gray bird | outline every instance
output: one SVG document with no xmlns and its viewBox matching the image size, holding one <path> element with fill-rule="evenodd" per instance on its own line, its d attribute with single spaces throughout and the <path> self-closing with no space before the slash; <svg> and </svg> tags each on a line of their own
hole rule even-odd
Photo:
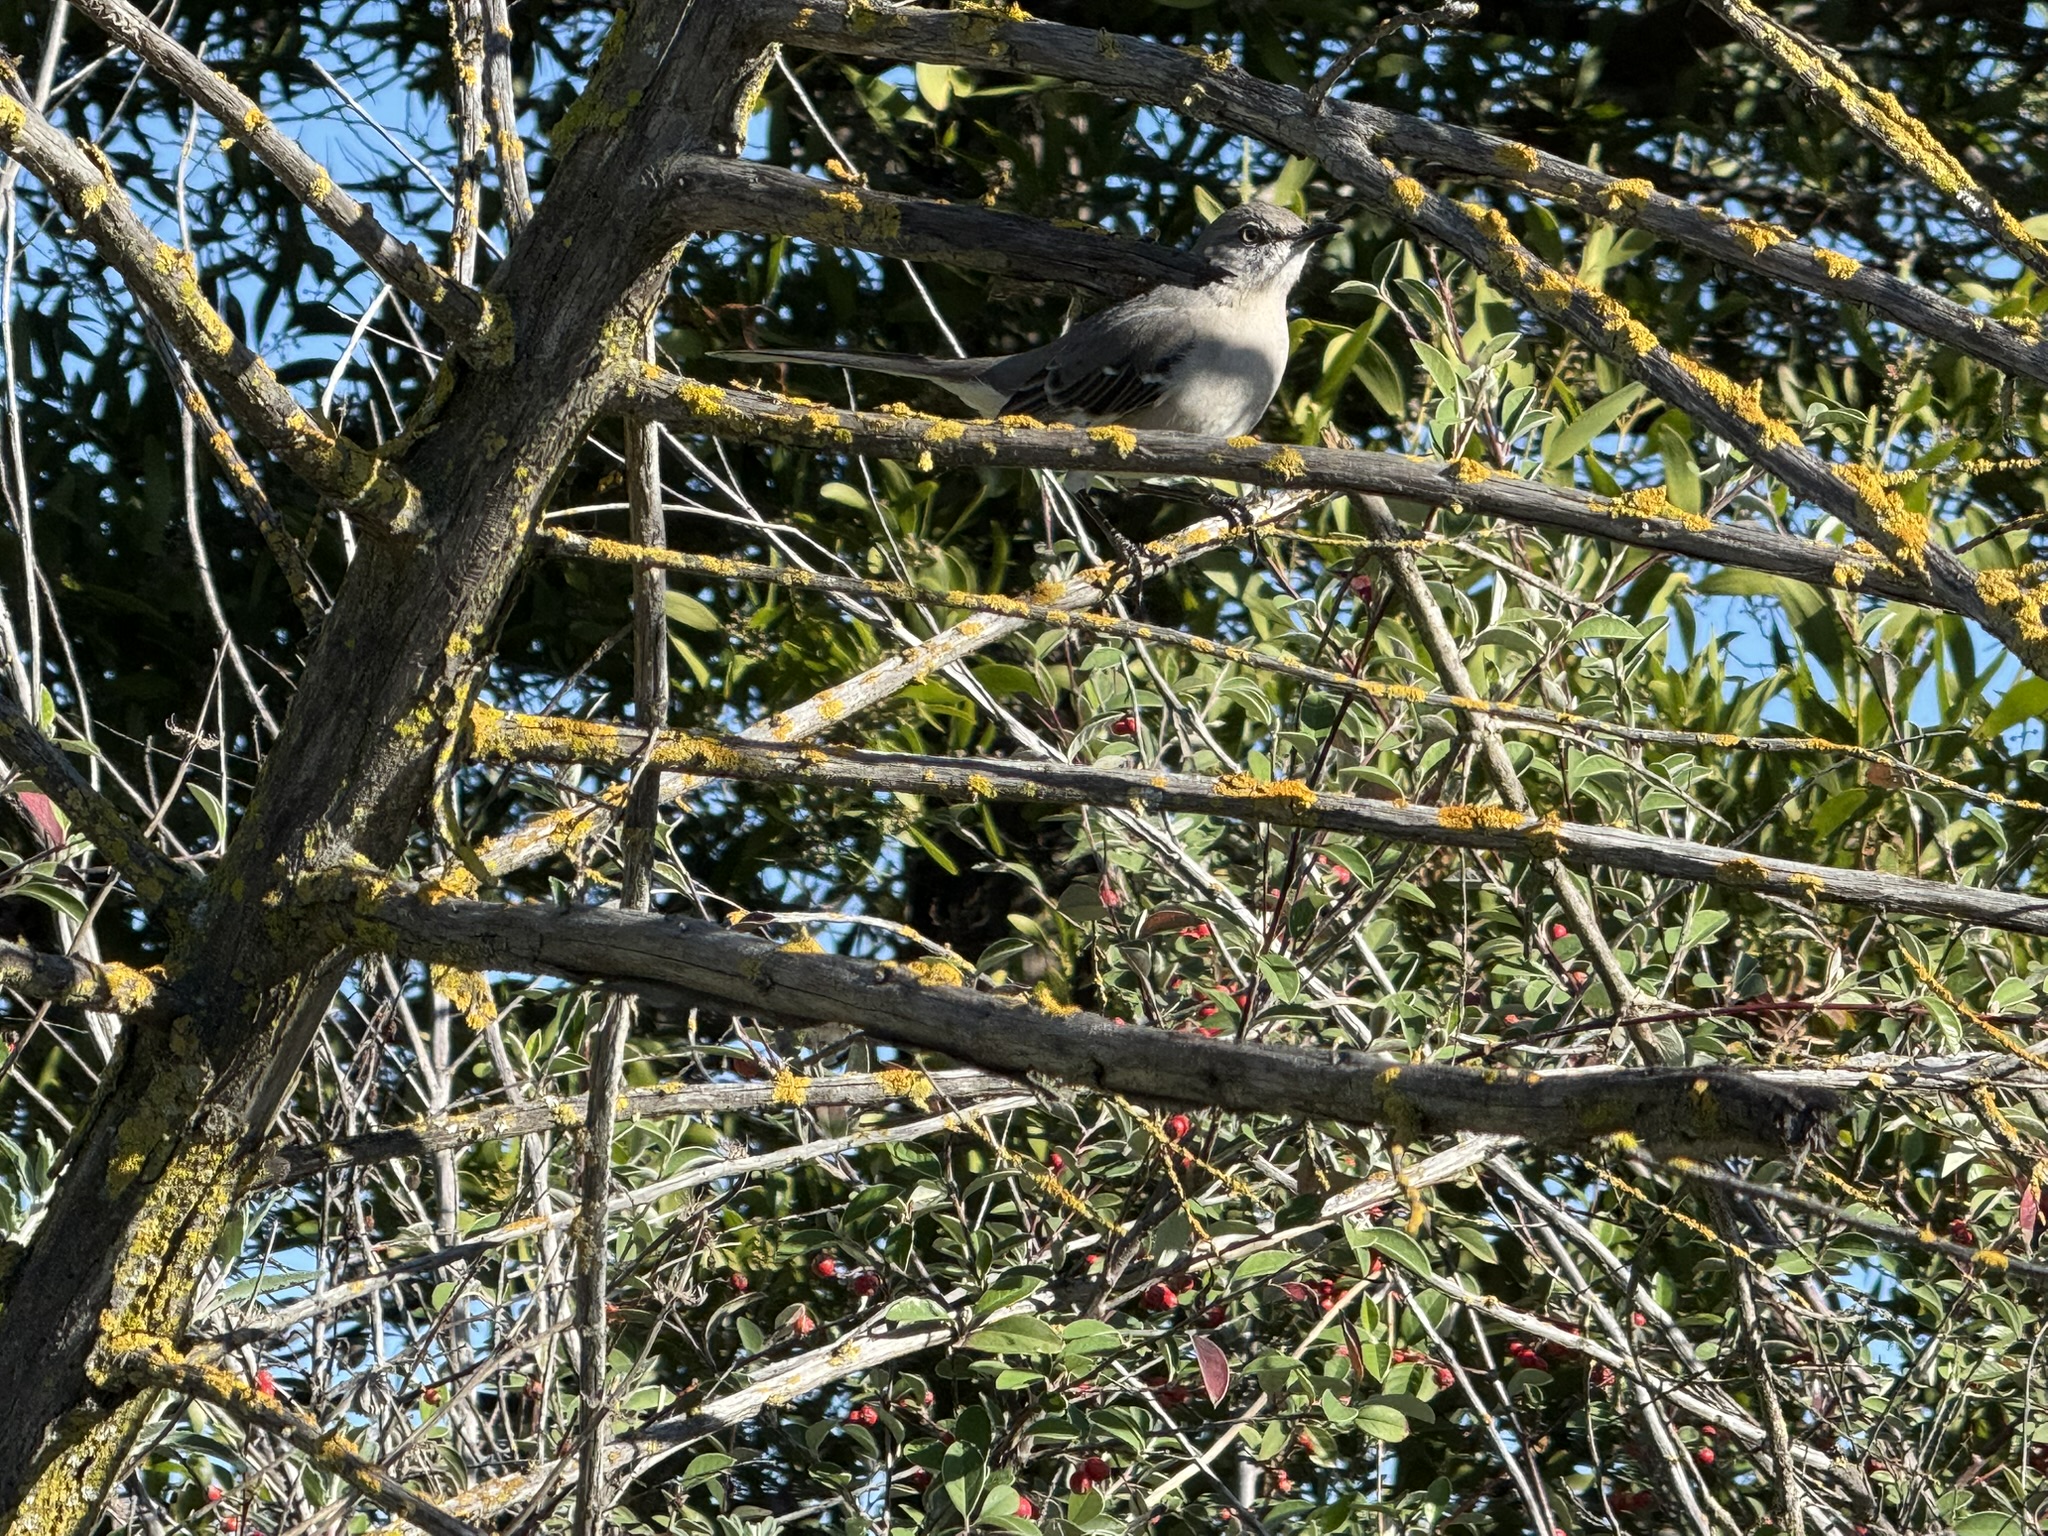
<svg viewBox="0 0 2048 1536">
<path fill-rule="evenodd" d="M 956 359 L 904 354 L 796 349 L 715 352 L 714 357 L 742 363 L 797 362 L 931 380 L 955 394 L 980 416 L 1018 415 L 1085 426 L 1110 424 L 1228 436 L 1251 432 L 1276 395 L 1289 350 L 1286 302 L 1316 243 L 1343 226 L 1333 221 L 1308 222 L 1272 204 L 1248 202 L 1226 211 L 1205 229 L 1193 248 L 1222 274 L 1199 287 L 1164 285 L 1087 317 L 1049 344 L 1011 356 Z"/>
</svg>

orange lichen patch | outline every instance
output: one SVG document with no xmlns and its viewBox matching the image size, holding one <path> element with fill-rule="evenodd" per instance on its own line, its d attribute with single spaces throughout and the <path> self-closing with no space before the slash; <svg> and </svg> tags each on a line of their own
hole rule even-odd
<svg viewBox="0 0 2048 1536">
<path fill-rule="evenodd" d="M 1832 250 L 1816 247 L 1812 251 L 1813 259 L 1828 277 L 1837 281 L 1847 281 L 1858 275 L 1862 269 L 1861 263 L 1852 258 Z"/>
<path fill-rule="evenodd" d="M 161 968 L 137 969 L 122 963 L 109 961 L 100 965 L 99 972 L 104 991 L 115 1012 L 126 1013 L 141 1011 L 154 997 L 163 972 Z"/>
<path fill-rule="evenodd" d="M 1759 256 L 1774 246 L 1786 242 L 1789 237 L 1774 227 L 1754 220 L 1740 219 L 1729 221 L 1725 227 L 1734 240 L 1751 256 Z"/>
<path fill-rule="evenodd" d="M 1472 202 L 1462 202 L 1459 206 L 1489 242 L 1498 248 L 1507 249 L 1518 245 L 1511 228 L 1502 214 L 1492 207 Z"/>
<path fill-rule="evenodd" d="M 1394 202 L 1405 214 L 1412 215 L 1420 210 L 1427 197 L 1426 189 L 1418 182 L 1408 177 L 1398 177 L 1390 184 L 1389 193 Z"/>
<path fill-rule="evenodd" d="M 1522 813 L 1503 806 L 1450 804 L 1437 807 L 1437 818 L 1440 826 L 1452 831 L 1473 831 L 1477 830 L 1508 831 L 1521 829 L 1528 818 Z"/>
<path fill-rule="evenodd" d="M 1118 425 L 1104 425 L 1087 428 L 1087 435 L 1090 440 L 1109 444 L 1120 457 L 1127 457 L 1137 448 L 1137 436 L 1131 429 Z"/>
<path fill-rule="evenodd" d="M 1929 518 L 1924 514 L 1914 512 L 1887 483 L 1880 472 L 1859 464 L 1830 463 L 1827 468 L 1834 476 L 1852 489 L 1866 510 L 1874 517 L 1878 528 L 1892 543 L 1891 558 L 1915 569 L 1924 567 L 1924 555 L 1930 532 Z"/>
<path fill-rule="evenodd" d="M 1059 1000 L 1045 981 L 1041 980 L 1032 989 L 1029 995 L 1030 1004 L 1040 1011 L 1056 1017 L 1066 1017 L 1076 1015 L 1081 1011 L 1079 1007 Z"/>
<path fill-rule="evenodd" d="M 1633 213 L 1656 194 L 1654 185 L 1646 179 L 1630 178 L 1615 181 L 1600 189 L 1597 195 L 1598 204 L 1607 212 L 1616 214 Z"/>
<path fill-rule="evenodd" d="M 1424 703 L 1429 697 L 1428 691 L 1418 686 L 1402 684 L 1381 684 L 1374 686 L 1373 690 L 1388 698 L 1413 703 Z"/>
<path fill-rule="evenodd" d="M 2034 645 L 2048 640 L 2048 587 L 2042 578 L 2048 577 L 2048 562 L 2034 562 L 2018 570 L 1993 569 L 1974 572 L 1973 581 L 1979 597 L 1990 607 L 2011 617 L 2016 623 L 2021 639 Z"/>
<path fill-rule="evenodd" d="M 1504 142 L 1495 146 L 1492 152 L 1492 158 L 1496 164 L 1509 171 L 1519 174 L 1534 172 L 1538 168 L 1539 158 L 1535 151 L 1527 146 L 1516 142 Z"/>
<path fill-rule="evenodd" d="M 1234 449 L 1248 449 L 1260 446 L 1260 440 L 1256 435 L 1245 434 L 1226 438 L 1226 445 Z"/>
<path fill-rule="evenodd" d="M 791 954 L 812 955 L 825 953 L 824 948 L 810 932 L 806 931 L 778 946 L 779 952 Z"/>
<path fill-rule="evenodd" d="M 435 965 L 430 967 L 430 984 L 462 1018 L 469 1028 L 480 1031 L 489 1027 L 496 1019 L 495 1002 L 489 980 L 479 972 L 453 966 Z"/>
<path fill-rule="evenodd" d="M 1474 459 L 1461 457 L 1450 462 L 1447 472 L 1452 479 L 1465 484 L 1473 484 L 1485 481 L 1492 477 L 1492 471 L 1484 464 Z"/>
<path fill-rule="evenodd" d="M 965 984 L 965 978 L 959 968 L 946 961 L 927 959 L 921 959 L 907 962 L 901 967 L 912 975 L 920 985 L 929 986 L 959 987 Z"/>
<path fill-rule="evenodd" d="M 1787 877 L 1787 882 L 1802 896 L 1810 901 L 1817 901 L 1826 892 L 1826 882 L 1822 877 L 1810 874 L 1797 873 Z"/>
<path fill-rule="evenodd" d="M 1604 509 L 1614 516 L 1627 515 L 1672 522 L 1691 531 L 1707 531 L 1715 526 L 1712 520 L 1699 514 L 1688 512 L 1671 502 L 1665 488 L 1657 485 L 1629 491 L 1604 503 Z"/>
<path fill-rule="evenodd" d="M 810 1081 L 785 1067 L 777 1072 L 772 1084 L 771 1105 L 802 1106 L 808 1101 Z"/>
<path fill-rule="evenodd" d="M 1761 381 L 1740 385 L 1719 371 L 1675 352 L 1670 359 L 1717 407 L 1757 430 L 1765 447 L 1796 446 L 1800 439 L 1789 425 L 1765 411 L 1761 402 Z"/>
<path fill-rule="evenodd" d="M 993 779 L 983 773 L 972 773 L 966 781 L 970 793 L 977 799 L 985 800 L 996 798 L 997 786 Z"/>
<path fill-rule="evenodd" d="M 1295 480 L 1307 475 L 1307 464 L 1300 452 L 1292 446 L 1280 448 L 1266 457 L 1263 466 L 1266 472 L 1281 480 Z"/>
<path fill-rule="evenodd" d="M 931 1078 L 924 1072 L 906 1068 L 886 1068 L 872 1074 L 877 1084 L 893 1096 L 909 1100 L 919 1109 L 926 1108 L 936 1092 L 936 1086 Z"/>
<path fill-rule="evenodd" d="M 1296 779 L 1260 780 L 1245 772 L 1221 776 L 1212 782 L 1212 789 L 1219 795 L 1231 798 L 1278 800 L 1289 802 L 1305 810 L 1313 807 L 1317 800 L 1316 792 L 1303 782 Z"/>
<path fill-rule="evenodd" d="M 1719 862 L 1715 867 L 1716 878 L 1724 883 L 1743 886 L 1759 886 L 1768 884 L 1771 874 L 1767 866 L 1752 857 L 1740 857 Z"/>
</svg>

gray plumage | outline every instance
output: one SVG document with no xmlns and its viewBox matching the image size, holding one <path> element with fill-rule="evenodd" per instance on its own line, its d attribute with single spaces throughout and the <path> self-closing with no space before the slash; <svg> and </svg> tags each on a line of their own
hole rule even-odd
<svg viewBox="0 0 2048 1536">
<path fill-rule="evenodd" d="M 1162 286 L 1084 318 L 1050 344 L 1011 356 L 953 359 L 897 354 L 788 349 L 715 352 L 711 356 L 743 363 L 805 363 L 926 379 L 949 390 L 980 416 L 1019 415 L 1086 426 L 1111 424 L 1228 436 L 1251 432 L 1276 395 L 1290 347 L 1285 305 L 1316 243 L 1341 226 L 1331 222 L 1310 223 L 1277 206 L 1252 201 L 1229 210 L 1207 227 L 1193 248 L 1223 274 L 1200 287 Z"/>
</svg>

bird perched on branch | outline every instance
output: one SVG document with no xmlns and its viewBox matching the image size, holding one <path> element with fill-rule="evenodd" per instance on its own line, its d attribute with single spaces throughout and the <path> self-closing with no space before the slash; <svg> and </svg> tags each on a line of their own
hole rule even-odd
<svg viewBox="0 0 2048 1536">
<path fill-rule="evenodd" d="M 925 379 L 946 388 L 982 417 L 1017 415 L 1084 426 L 1113 425 L 1230 436 L 1253 430 L 1277 392 L 1289 349 L 1286 303 L 1316 244 L 1343 226 L 1332 220 L 1310 222 L 1272 204 L 1248 202 L 1226 211 L 1207 227 L 1192 249 L 1216 268 L 1217 276 L 1195 288 L 1167 284 L 1082 319 L 1050 344 L 1009 356 L 956 359 L 903 354 L 801 349 L 769 349 L 715 352 L 714 357 L 744 363 L 805 363 Z"/>
</svg>

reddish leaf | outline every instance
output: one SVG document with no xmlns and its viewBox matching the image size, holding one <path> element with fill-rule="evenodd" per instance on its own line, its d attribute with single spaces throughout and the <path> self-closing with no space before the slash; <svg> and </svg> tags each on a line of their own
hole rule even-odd
<svg viewBox="0 0 2048 1536">
<path fill-rule="evenodd" d="M 1310 1287 L 1299 1282 L 1286 1281 L 1278 1283 L 1281 1290 L 1294 1300 L 1299 1301 L 1307 1301 L 1312 1294 Z"/>
<path fill-rule="evenodd" d="M 1230 1367 L 1223 1350 L 1215 1342 L 1204 1336 L 1196 1335 L 1191 1341 L 1205 1391 L 1212 1404 L 1221 1402 L 1228 1390 L 1230 1382 Z"/>
<path fill-rule="evenodd" d="M 2019 1204 L 2017 1220 L 2023 1242 L 2031 1246 L 2033 1232 L 2039 1216 L 2039 1186 L 2030 1179 L 2024 1187 Z"/>
<path fill-rule="evenodd" d="M 35 829 L 45 846 L 53 848 L 62 846 L 66 841 L 66 835 L 50 799 L 39 792 L 23 791 L 14 796 L 15 803 Z"/>
<path fill-rule="evenodd" d="M 1139 938 L 1147 938 L 1168 932 L 1174 932 L 1198 922 L 1196 915 L 1183 909 L 1172 907 L 1163 907 L 1150 912 L 1140 922 L 1137 929 Z"/>
</svg>

